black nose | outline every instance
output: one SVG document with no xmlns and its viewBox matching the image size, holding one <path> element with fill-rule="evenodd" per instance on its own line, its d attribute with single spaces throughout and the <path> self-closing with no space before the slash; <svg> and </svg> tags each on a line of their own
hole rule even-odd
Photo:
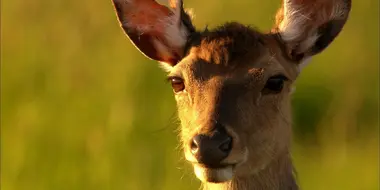
<svg viewBox="0 0 380 190">
<path fill-rule="evenodd" d="M 228 156 L 231 150 L 232 146 L 232 139 L 227 133 L 224 128 L 216 128 L 211 135 L 205 135 L 201 134 L 194 137 L 191 144 L 191 149 L 192 153 L 198 161 L 198 162 L 206 165 L 210 167 L 216 167 L 220 166 L 220 162 Z"/>
</svg>

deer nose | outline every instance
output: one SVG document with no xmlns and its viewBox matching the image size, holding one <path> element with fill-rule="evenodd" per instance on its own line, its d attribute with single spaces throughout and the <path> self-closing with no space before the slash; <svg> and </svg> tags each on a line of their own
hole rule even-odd
<svg viewBox="0 0 380 190">
<path fill-rule="evenodd" d="M 191 148 L 192 153 L 199 163 L 204 164 L 210 167 L 216 167 L 220 166 L 220 162 L 228 156 L 232 148 L 232 139 L 227 133 L 224 129 L 216 129 L 212 135 L 207 135 L 201 134 L 197 135 L 192 139 Z"/>
</svg>

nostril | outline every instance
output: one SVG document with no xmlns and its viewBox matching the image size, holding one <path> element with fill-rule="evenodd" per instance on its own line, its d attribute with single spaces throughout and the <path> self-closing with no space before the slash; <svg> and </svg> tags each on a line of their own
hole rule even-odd
<svg viewBox="0 0 380 190">
<path fill-rule="evenodd" d="M 233 138 L 229 137 L 227 139 L 220 144 L 219 148 L 222 152 L 229 153 L 232 148 L 232 139 Z"/>
<path fill-rule="evenodd" d="M 213 166 L 217 165 L 224 159 L 229 155 L 232 148 L 232 143 L 233 139 L 228 134 L 217 131 L 211 135 L 207 135 L 201 134 L 194 136 L 189 144 L 190 152 L 195 158 L 198 162 L 209 166 Z"/>
<path fill-rule="evenodd" d="M 199 141 L 199 137 L 197 136 L 191 141 L 190 148 L 192 153 L 195 154 L 197 152 L 199 147 L 198 146 L 199 142 L 197 141 Z"/>
</svg>

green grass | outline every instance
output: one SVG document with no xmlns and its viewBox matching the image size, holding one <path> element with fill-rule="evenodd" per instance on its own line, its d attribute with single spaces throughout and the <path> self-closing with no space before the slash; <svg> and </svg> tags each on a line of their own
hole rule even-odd
<svg viewBox="0 0 380 190">
<path fill-rule="evenodd" d="M 165 73 L 160 70 L 155 62 L 145 59 L 125 37 L 118 24 L 110 0 L 102 1 L 81 0 L 51 1 L 47 0 L 27 1 L 2 1 L 1 21 L 1 190 L 39 189 L 69 190 L 126 189 L 148 190 L 161 189 L 198 189 L 199 185 L 177 144 L 175 104 L 171 89 L 164 81 Z M 323 54 L 316 56 L 297 81 L 297 90 L 293 97 L 295 130 L 293 154 L 301 186 L 306 190 L 375 190 L 379 188 L 378 172 L 379 164 L 379 126 L 378 118 L 379 76 L 379 13 L 377 0 L 354 1 L 351 16 L 343 32 Z M 272 26 L 273 16 L 281 1 L 240 0 L 236 1 L 200 0 L 186 0 L 186 7 L 194 8 L 196 15 L 195 25 L 200 28 L 207 24 L 213 26 L 228 21 L 235 20 L 267 30 Z"/>
</svg>

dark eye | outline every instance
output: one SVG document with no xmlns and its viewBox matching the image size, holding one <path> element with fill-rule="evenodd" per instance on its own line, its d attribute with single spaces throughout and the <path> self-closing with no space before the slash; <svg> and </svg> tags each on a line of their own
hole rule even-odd
<svg viewBox="0 0 380 190">
<path fill-rule="evenodd" d="M 268 79 L 263 90 L 263 93 L 280 93 L 282 90 L 284 86 L 284 82 L 289 79 L 282 75 L 277 75 Z"/>
<path fill-rule="evenodd" d="M 185 85 L 184 84 L 183 79 L 182 79 L 178 77 L 170 77 L 169 80 L 171 83 L 173 89 L 176 93 L 184 90 L 185 89 Z"/>
</svg>

